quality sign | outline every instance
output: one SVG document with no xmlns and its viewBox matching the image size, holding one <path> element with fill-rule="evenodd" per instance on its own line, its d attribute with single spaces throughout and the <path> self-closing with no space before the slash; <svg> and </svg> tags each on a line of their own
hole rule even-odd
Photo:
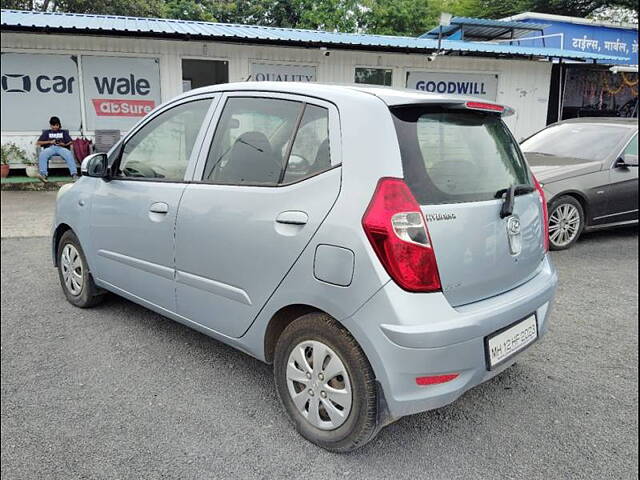
<svg viewBox="0 0 640 480">
<path fill-rule="evenodd" d="M 300 82 L 315 82 L 316 78 L 316 70 L 315 66 L 303 65 L 277 64 L 272 64 L 257 62 L 252 62 L 250 66 L 250 80 L 257 81 L 277 81 Z"/>
<path fill-rule="evenodd" d="M 448 72 L 434 72 L 412 71 L 407 73 L 407 88 L 414 89 L 426 92 L 445 95 L 458 95 L 476 97 L 494 101 L 497 100 L 498 75 L 494 74 L 483 74 Z"/>
</svg>

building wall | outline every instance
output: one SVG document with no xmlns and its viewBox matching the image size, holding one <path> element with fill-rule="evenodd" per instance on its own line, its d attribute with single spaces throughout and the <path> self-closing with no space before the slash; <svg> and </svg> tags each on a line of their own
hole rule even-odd
<svg viewBox="0 0 640 480">
<path fill-rule="evenodd" d="M 552 66 L 550 62 L 531 60 L 513 60 L 471 57 L 444 56 L 429 62 L 426 55 L 418 54 L 381 53 L 339 50 L 331 50 L 327 57 L 321 49 L 274 46 L 257 46 L 216 42 L 187 41 L 112 37 L 108 36 L 82 36 L 1 32 L 2 53 L 15 52 L 46 54 L 146 56 L 159 58 L 160 70 L 161 100 L 166 101 L 181 93 L 182 83 L 181 58 L 212 59 L 229 61 L 229 81 L 245 81 L 249 75 L 252 60 L 309 65 L 316 66 L 317 81 L 328 83 L 353 83 L 355 66 L 393 68 L 393 87 L 404 88 L 406 84 L 407 72 L 419 70 L 426 71 L 492 73 L 499 75 L 497 101 L 513 107 L 517 113 L 505 119 L 517 139 L 522 139 L 544 127 L 546 123 L 550 79 Z M 33 131 L 11 132 L 2 131 L 2 142 L 13 141 L 33 150 L 34 138 L 46 124 L 46 119 L 35 119 Z M 94 132 L 88 131 L 89 137 Z M 80 133 L 71 131 L 72 135 Z"/>
</svg>

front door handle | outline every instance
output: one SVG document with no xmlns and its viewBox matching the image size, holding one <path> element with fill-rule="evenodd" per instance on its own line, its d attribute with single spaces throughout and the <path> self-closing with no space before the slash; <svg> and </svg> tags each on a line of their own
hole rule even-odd
<svg viewBox="0 0 640 480">
<path fill-rule="evenodd" d="M 151 205 L 149 209 L 151 213 L 163 214 L 167 214 L 169 211 L 169 207 L 167 203 L 161 202 L 156 202 Z"/>
<path fill-rule="evenodd" d="M 276 222 L 283 224 L 298 225 L 305 225 L 308 221 L 308 216 L 305 212 L 301 211 L 284 211 L 279 214 L 276 218 Z"/>
</svg>

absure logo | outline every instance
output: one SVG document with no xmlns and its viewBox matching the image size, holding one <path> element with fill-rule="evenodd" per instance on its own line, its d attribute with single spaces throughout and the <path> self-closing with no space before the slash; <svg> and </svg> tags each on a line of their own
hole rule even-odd
<svg viewBox="0 0 640 480">
<path fill-rule="evenodd" d="M 97 116 L 108 116 L 131 117 L 142 117 L 153 110 L 155 106 L 155 102 L 151 100 L 108 99 L 91 99 Z"/>
</svg>

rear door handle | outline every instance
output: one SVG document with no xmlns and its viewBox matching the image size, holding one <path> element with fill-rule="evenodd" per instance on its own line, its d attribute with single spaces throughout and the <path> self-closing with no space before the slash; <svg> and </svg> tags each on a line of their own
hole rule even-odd
<svg viewBox="0 0 640 480">
<path fill-rule="evenodd" d="M 276 222 L 284 224 L 297 225 L 305 225 L 308 221 L 308 216 L 305 212 L 301 211 L 284 211 L 279 214 L 276 218 Z"/>
<path fill-rule="evenodd" d="M 155 202 L 157 203 L 153 203 L 149 208 L 149 211 L 152 213 L 163 214 L 167 214 L 169 211 L 169 207 L 167 203 L 161 202 Z"/>
</svg>

